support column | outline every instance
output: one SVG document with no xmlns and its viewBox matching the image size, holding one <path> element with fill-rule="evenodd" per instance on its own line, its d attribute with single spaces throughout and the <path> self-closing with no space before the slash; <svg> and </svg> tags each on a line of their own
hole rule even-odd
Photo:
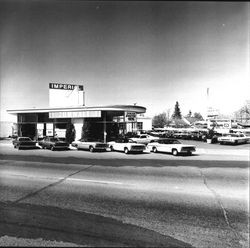
<svg viewBox="0 0 250 248">
<path fill-rule="evenodd" d="M 81 119 L 73 118 L 72 121 L 73 126 L 74 124 L 76 134 L 75 136 L 75 140 L 77 140 L 81 139 L 82 129 L 84 123 L 84 119 L 83 118 Z"/>
<path fill-rule="evenodd" d="M 124 116 L 123 121 L 124 125 L 123 123 L 123 134 L 125 134 L 127 126 L 126 128 L 126 112 L 124 112 Z"/>
<path fill-rule="evenodd" d="M 106 125 L 106 117 L 107 113 L 105 110 L 103 120 L 104 121 L 103 124 L 104 122 L 103 129 L 104 127 L 103 132 L 104 138 L 103 139 L 105 144 L 107 141 L 106 137 L 107 139 Z"/>
</svg>

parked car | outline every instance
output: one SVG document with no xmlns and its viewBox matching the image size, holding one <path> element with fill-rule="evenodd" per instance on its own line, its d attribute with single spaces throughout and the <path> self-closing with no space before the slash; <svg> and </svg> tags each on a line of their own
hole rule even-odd
<svg viewBox="0 0 250 248">
<path fill-rule="evenodd" d="M 36 146 L 36 141 L 32 140 L 30 139 L 32 138 L 26 137 L 17 137 L 17 138 L 12 141 L 12 142 L 14 146 L 14 148 L 20 149 L 23 148 L 38 148 L 37 144 Z"/>
<path fill-rule="evenodd" d="M 116 141 L 112 141 L 108 142 L 109 148 L 110 146 L 111 151 L 122 151 L 126 154 L 131 153 L 129 152 L 134 152 L 143 153 L 143 152 L 146 148 L 147 147 L 143 144 L 139 144 L 134 142 L 133 140 L 125 138 L 120 138 L 122 139 L 117 139 Z"/>
<path fill-rule="evenodd" d="M 134 137 L 130 138 L 133 142 L 142 144 L 146 144 L 147 145 L 151 140 L 155 140 L 156 139 L 160 137 L 157 137 L 146 134 L 140 134 L 142 135 L 137 135 Z"/>
<path fill-rule="evenodd" d="M 61 149 L 65 149 L 63 150 L 69 149 L 69 144 L 67 142 L 63 141 L 56 137 L 47 137 L 49 136 L 46 137 L 42 140 L 37 143 L 44 149 L 51 149 L 52 151 L 58 149 L 58 150 Z"/>
<path fill-rule="evenodd" d="M 104 143 L 91 139 L 80 139 L 71 143 L 72 146 L 77 148 L 78 149 L 89 150 L 90 152 L 99 151 L 106 151 L 108 147 L 108 144 Z"/>
<path fill-rule="evenodd" d="M 191 139 L 194 140 L 202 140 L 203 133 L 199 131 L 191 131 Z"/>
<path fill-rule="evenodd" d="M 221 144 L 236 144 L 234 145 L 238 144 L 247 143 L 248 139 L 249 138 L 244 135 L 245 134 L 235 133 L 229 133 L 227 134 L 223 134 L 222 136 L 218 137 L 218 142 Z"/>
<path fill-rule="evenodd" d="M 196 150 L 196 146 L 192 145 L 188 145 L 182 144 L 179 140 L 175 139 L 163 138 L 162 139 L 154 140 L 147 145 L 147 148 L 155 153 L 158 152 L 164 152 L 171 153 L 175 156 L 177 156 L 179 154 L 186 154 L 191 155 L 193 151 L 194 153 Z"/>
<path fill-rule="evenodd" d="M 191 139 L 191 133 L 186 131 L 175 131 L 173 135 L 173 138 L 178 139 Z"/>
</svg>

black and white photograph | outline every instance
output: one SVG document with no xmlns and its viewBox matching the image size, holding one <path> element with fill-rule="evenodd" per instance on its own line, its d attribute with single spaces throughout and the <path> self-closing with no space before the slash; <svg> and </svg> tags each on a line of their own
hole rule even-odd
<svg viewBox="0 0 250 248">
<path fill-rule="evenodd" d="M 158 247 L 181 248 L 249 248 L 249 221 L 250 83 L 249 45 L 250 3 L 246 1 L 205 1 L 59 0 L 0 0 L 0 247 Z"/>
</svg>

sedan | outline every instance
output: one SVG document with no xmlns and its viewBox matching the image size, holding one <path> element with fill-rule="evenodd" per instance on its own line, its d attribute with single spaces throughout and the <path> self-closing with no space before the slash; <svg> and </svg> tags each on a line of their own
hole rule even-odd
<svg viewBox="0 0 250 248">
<path fill-rule="evenodd" d="M 17 138 L 12 141 L 12 142 L 14 146 L 14 148 L 20 149 L 23 148 L 39 148 L 36 145 L 36 141 L 31 140 L 29 137 L 17 137 Z"/>
<path fill-rule="evenodd" d="M 158 152 L 163 152 L 172 153 L 172 155 L 176 156 L 179 154 L 186 154 L 191 155 L 192 153 L 192 152 L 196 151 L 196 147 L 192 145 L 187 145 L 183 144 L 179 141 L 175 139 L 171 139 L 165 138 L 164 139 L 160 139 L 151 141 L 147 146 L 147 148 L 155 153 Z"/>
<path fill-rule="evenodd" d="M 134 142 L 133 140 L 125 138 L 122 138 L 115 141 L 112 141 L 108 142 L 109 148 L 110 146 L 111 151 L 121 151 L 127 154 L 131 152 L 143 153 L 143 152 L 146 148 L 147 147 L 143 144 L 139 144 Z"/>
<path fill-rule="evenodd" d="M 140 134 L 142 135 L 137 135 L 137 136 L 130 138 L 133 142 L 147 145 L 151 140 L 154 140 L 160 138 L 158 137 L 157 137 L 145 134 Z"/>
<path fill-rule="evenodd" d="M 39 145 L 44 149 L 49 149 L 53 151 L 57 149 L 69 149 L 69 145 L 68 143 L 63 141 L 58 138 L 54 137 L 45 137 L 43 140 L 39 141 Z"/>
<path fill-rule="evenodd" d="M 221 144 L 232 144 L 236 145 L 238 144 L 247 143 L 248 139 L 244 134 L 232 133 L 228 133 L 230 134 L 224 134 L 220 137 L 218 137 L 218 142 Z"/>
<path fill-rule="evenodd" d="M 80 139 L 71 143 L 72 146 L 77 148 L 78 149 L 89 150 L 90 152 L 99 151 L 106 151 L 107 147 L 108 149 L 108 144 L 97 141 L 95 141 L 91 139 Z"/>
</svg>

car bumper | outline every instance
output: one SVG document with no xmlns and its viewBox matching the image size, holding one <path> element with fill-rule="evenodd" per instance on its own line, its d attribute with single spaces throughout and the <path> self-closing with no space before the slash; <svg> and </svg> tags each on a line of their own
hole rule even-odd
<svg viewBox="0 0 250 248">
<path fill-rule="evenodd" d="M 38 148 L 38 146 L 34 145 L 17 145 L 17 147 L 22 148 Z"/>
<path fill-rule="evenodd" d="M 95 147 L 94 150 L 97 151 L 107 151 L 108 147 Z"/>
</svg>

